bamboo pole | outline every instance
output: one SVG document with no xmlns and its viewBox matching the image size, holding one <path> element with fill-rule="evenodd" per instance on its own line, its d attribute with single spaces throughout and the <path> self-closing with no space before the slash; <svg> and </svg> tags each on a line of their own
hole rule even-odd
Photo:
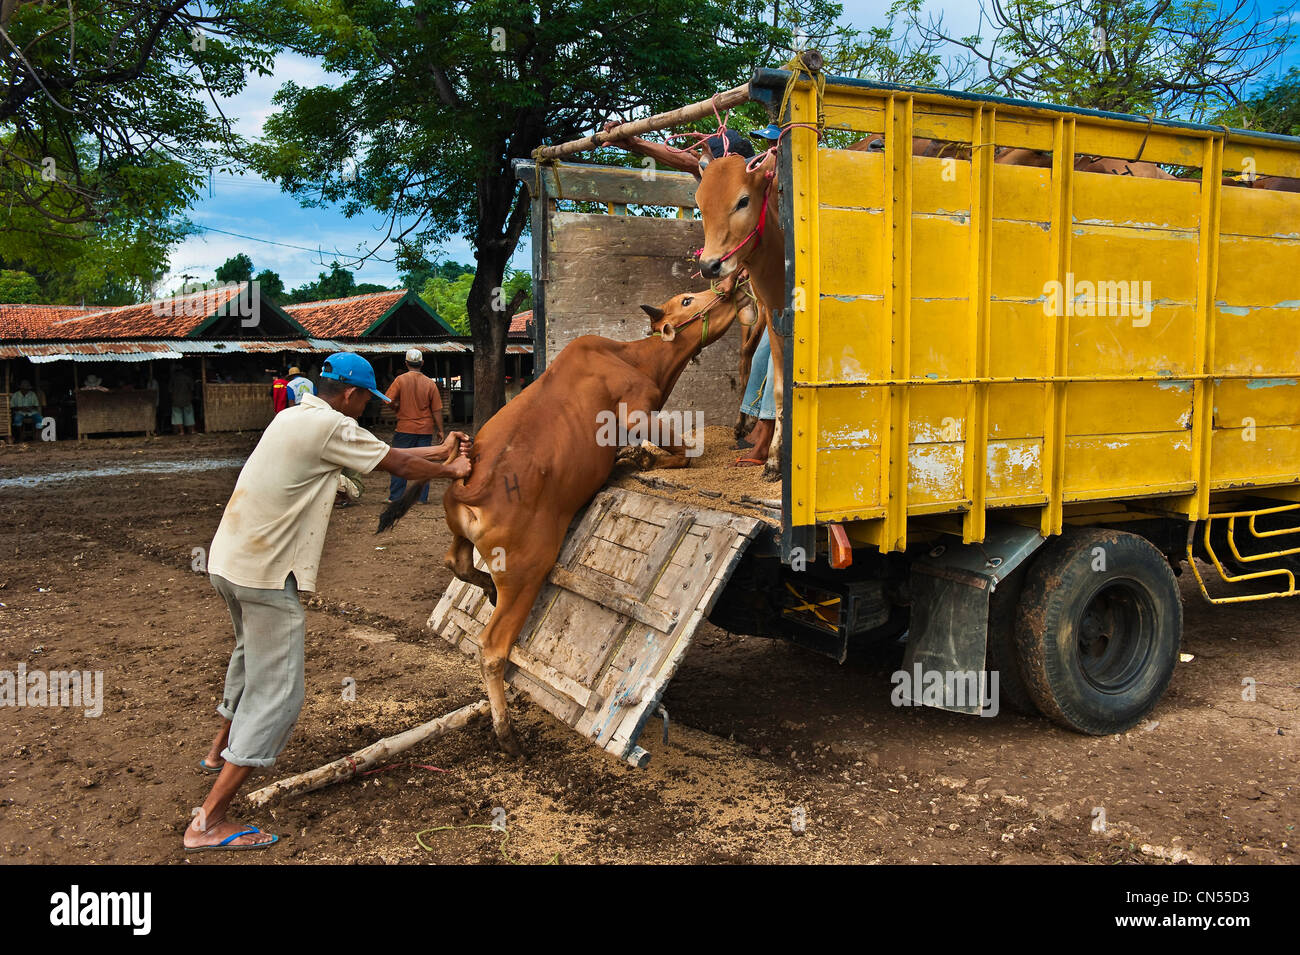
<svg viewBox="0 0 1300 955">
<path fill-rule="evenodd" d="M 422 742 L 463 726 L 474 717 L 487 714 L 491 709 L 488 700 L 481 700 L 408 730 L 382 739 L 350 755 L 310 771 L 289 777 L 248 794 L 247 798 L 252 805 L 261 806 L 282 795 L 295 795 L 312 791 L 340 782 Z"/>
<path fill-rule="evenodd" d="M 534 159 L 556 159 L 595 148 L 617 140 L 682 125 L 713 114 L 715 106 L 719 114 L 750 99 L 750 86 L 746 83 L 708 99 L 674 110 L 619 125 L 608 132 L 601 131 L 580 139 L 552 146 L 540 147 L 533 152 Z"/>
</svg>

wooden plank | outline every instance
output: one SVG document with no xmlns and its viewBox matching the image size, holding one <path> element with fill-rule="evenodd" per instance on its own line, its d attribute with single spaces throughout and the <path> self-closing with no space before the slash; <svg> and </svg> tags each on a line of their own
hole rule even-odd
<svg viewBox="0 0 1300 955">
<path fill-rule="evenodd" d="M 641 216 L 627 217 L 557 211 L 551 216 L 552 232 L 547 251 L 555 255 L 576 254 L 599 256 L 635 255 L 689 253 L 690 237 L 703 235 L 703 221 Z"/>
<path fill-rule="evenodd" d="M 540 184 L 541 194 L 550 199 L 565 199 L 625 204 L 635 204 L 695 208 L 695 192 L 698 182 L 690 173 L 661 169 L 651 170 L 645 167 L 616 167 L 591 164 L 562 163 L 541 165 L 539 173 L 537 165 L 520 163 L 516 168 L 516 175 L 534 189 Z"/>
<path fill-rule="evenodd" d="M 550 575 L 551 582 L 617 613 L 630 617 L 647 626 L 666 633 L 671 632 L 677 622 L 670 615 L 652 610 L 631 597 L 621 594 L 582 574 L 556 567 Z"/>
<path fill-rule="evenodd" d="M 513 647 L 509 656 L 509 661 L 539 681 L 561 691 L 580 706 L 586 707 L 592 704 L 593 697 L 590 691 L 559 671 L 533 656 L 518 646 Z M 451 612 L 451 620 L 467 632 L 477 627 L 478 621 L 460 611 L 453 608 Z"/>
</svg>

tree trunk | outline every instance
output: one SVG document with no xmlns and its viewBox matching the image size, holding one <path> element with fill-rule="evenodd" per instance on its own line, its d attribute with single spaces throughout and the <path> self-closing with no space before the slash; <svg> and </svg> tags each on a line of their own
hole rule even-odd
<svg viewBox="0 0 1300 955">
<path fill-rule="evenodd" d="M 478 430 L 505 404 L 505 350 L 509 319 L 503 293 L 505 265 L 508 257 L 495 247 L 477 251 L 477 270 L 467 299 L 467 308 L 474 351 L 474 429 Z"/>
</svg>

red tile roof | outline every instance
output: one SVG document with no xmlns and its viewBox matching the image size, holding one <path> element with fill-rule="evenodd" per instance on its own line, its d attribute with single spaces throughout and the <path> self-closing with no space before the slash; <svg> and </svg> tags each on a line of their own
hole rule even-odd
<svg viewBox="0 0 1300 955">
<path fill-rule="evenodd" d="M 14 338 L 28 340 L 67 340 L 145 338 L 183 338 L 240 294 L 241 286 L 227 286 L 134 305 L 96 308 L 4 305 L 0 307 L 0 338 Z"/>
<path fill-rule="evenodd" d="M 61 306 L 18 304 L 0 304 L 0 339 L 36 339 L 49 337 L 48 328 L 53 322 L 78 315 L 89 313 L 97 309 L 80 306 Z"/>
<path fill-rule="evenodd" d="M 399 302 L 408 293 L 403 288 L 339 299 L 289 305 L 283 308 L 313 336 L 355 338 L 363 336 L 368 329 Z"/>
<path fill-rule="evenodd" d="M 519 312 L 512 317 L 508 333 L 511 336 L 530 336 L 531 332 L 528 326 L 532 323 L 533 311 L 528 309 L 527 311 Z"/>
</svg>

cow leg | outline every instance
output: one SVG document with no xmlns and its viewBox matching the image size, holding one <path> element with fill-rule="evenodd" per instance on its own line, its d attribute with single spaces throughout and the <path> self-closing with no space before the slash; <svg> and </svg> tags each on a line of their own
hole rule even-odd
<svg viewBox="0 0 1300 955">
<path fill-rule="evenodd" d="M 763 475 L 765 481 L 779 481 L 781 477 L 780 451 L 782 439 L 782 428 L 784 389 L 784 351 L 786 344 L 783 337 L 773 327 L 768 335 L 772 353 L 775 408 L 776 416 L 774 422 L 773 434 Z"/>
<path fill-rule="evenodd" d="M 499 598 L 490 621 L 481 634 L 481 668 L 492 713 L 494 730 L 502 750 L 515 757 L 522 755 L 510 721 L 504 689 L 504 673 L 509 655 L 554 562 L 554 556 L 550 560 L 529 566 L 541 568 L 522 580 L 517 572 L 503 574 L 497 589 Z"/>
<path fill-rule="evenodd" d="M 454 534 L 443 563 L 456 578 L 483 589 L 493 604 L 497 604 L 497 593 L 495 583 L 490 575 L 474 566 L 474 549 L 471 540 Z"/>
<path fill-rule="evenodd" d="M 673 469 L 689 467 L 691 458 L 686 455 L 686 448 L 683 444 L 662 447 L 668 454 L 662 457 L 646 452 L 646 458 L 639 462 L 640 470 Z"/>
</svg>

